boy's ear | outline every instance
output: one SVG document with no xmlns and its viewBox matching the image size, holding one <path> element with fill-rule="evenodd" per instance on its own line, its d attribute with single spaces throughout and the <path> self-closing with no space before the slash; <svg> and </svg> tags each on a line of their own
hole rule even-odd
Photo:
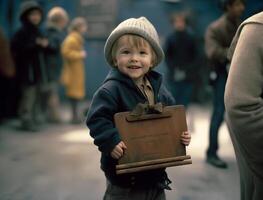
<svg viewBox="0 0 263 200">
<path fill-rule="evenodd" d="M 114 66 L 117 66 L 117 62 L 116 58 L 113 58 L 113 62 Z"/>
</svg>

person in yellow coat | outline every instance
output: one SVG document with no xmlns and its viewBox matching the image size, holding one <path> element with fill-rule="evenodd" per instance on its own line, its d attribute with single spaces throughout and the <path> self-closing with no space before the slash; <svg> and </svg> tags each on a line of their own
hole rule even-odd
<svg viewBox="0 0 263 200">
<path fill-rule="evenodd" d="M 63 42 L 61 48 L 63 60 L 63 67 L 61 81 L 65 88 L 66 94 L 70 101 L 72 112 L 72 123 L 81 123 L 81 118 L 80 120 L 78 109 L 80 101 L 84 98 L 85 94 L 85 69 L 84 60 L 86 57 L 86 52 L 84 49 L 84 40 L 83 36 L 87 30 L 87 24 L 84 18 L 78 17 L 73 19 L 69 26 L 69 33 Z"/>
</svg>

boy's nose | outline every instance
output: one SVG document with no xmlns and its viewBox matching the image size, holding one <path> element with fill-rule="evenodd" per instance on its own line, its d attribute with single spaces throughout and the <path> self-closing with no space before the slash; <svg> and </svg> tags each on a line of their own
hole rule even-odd
<svg viewBox="0 0 263 200">
<path fill-rule="evenodd" d="M 138 55 L 136 54 L 132 54 L 131 59 L 131 61 L 136 61 L 137 63 L 138 59 Z"/>
</svg>

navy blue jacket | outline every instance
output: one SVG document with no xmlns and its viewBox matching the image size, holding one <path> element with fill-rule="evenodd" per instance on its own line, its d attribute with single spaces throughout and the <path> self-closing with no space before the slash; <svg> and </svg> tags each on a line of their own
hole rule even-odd
<svg viewBox="0 0 263 200">
<path fill-rule="evenodd" d="M 109 73 L 101 87 L 96 92 L 93 97 L 88 114 L 86 123 L 90 130 L 90 134 L 94 139 L 94 144 L 97 145 L 102 154 L 101 159 L 101 167 L 109 181 L 114 184 L 121 184 L 119 185 L 129 184 L 130 178 L 137 180 L 138 183 L 146 183 L 144 184 L 159 182 L 166 176 L 165 170 L 161 169 L 122 175 L 116 175 L 115 168 L 117 161 L 110 156 L 110 153 L 121 140 L 117 129 L 114 124 L 114 113 L 129 111 L 133 110 L 138 103 L 144 103 L 148 101 L 136 86 L 132 79 L 121 73 L 116 69 L 112 69 Z M 165 105 L 174 105 L 175 103 L 174 99 L 162 84 L 162 75 L 154 71 L 151 71 L 146 75 L 152 86 L 154 91 L 155 103 L 161 102 Z"/>
</svg>

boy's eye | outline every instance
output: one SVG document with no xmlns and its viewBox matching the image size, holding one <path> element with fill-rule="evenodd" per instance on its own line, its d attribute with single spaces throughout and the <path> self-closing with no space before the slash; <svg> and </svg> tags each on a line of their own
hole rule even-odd
<svg viewBox="0 0 263 200">
<path fill-rule="evenodd" d="M 131 53 L 127 50 L 125 50 L 121 52 L 123 53 L 121 54 L 127 54 Z"/>
<path fill-rule="evenodd" d="M 146 54 L 148 53 L 144 51 L 140 51 L 140 54 Z"/>
</svg>

